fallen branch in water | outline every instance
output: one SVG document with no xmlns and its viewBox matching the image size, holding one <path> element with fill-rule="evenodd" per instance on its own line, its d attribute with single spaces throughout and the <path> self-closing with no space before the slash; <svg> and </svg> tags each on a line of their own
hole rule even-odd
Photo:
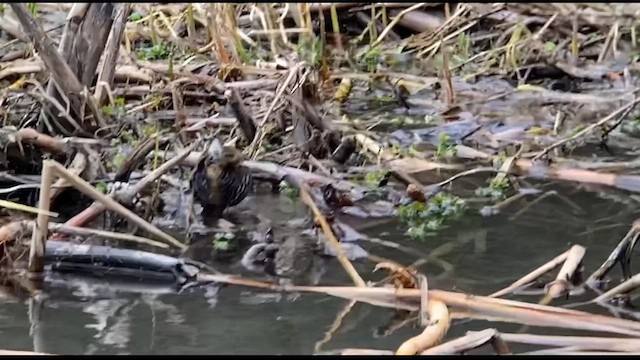
<svg viewBox="0 0 640 360">
<path fill-rule="evenodd" d="M 571 168 L 564 166 L 547 165 L 539 161 L 533 162 L 527 159 L 516 159 L 514 162 L 514 168 L 518 170 L 523 176 L 528 176 L 532 178 L 548 180 L 549 179 L 603 185 L 634 192 L 640 192 L 640 176 L 608 173 L 602 173 L 583 169 Z M 391 166 L 401 169 L 407 173 L 419 173 L 439 169 L 456 168 L 451 165 L 443 164 L 413 157 L 407 157 L 399 159 L 395 159 L 389 162 Z"/>
<path fill-rule="evenodd" d="M 451 308 L 463 310 L 468 316 L 476 319 L 495 320 L 533 326 L 586 330 L 622 334 L 640 337 L 640 323 L 633 321 L 602 315 L 579 311 L 517 301 L 492 298 L 438 290 L 429 290 L 428 295 L 430 299 L 442 302 Z M 421 297 L 421 289 L 400 289 L 372 287 L 318 286 L 284 286 L 246 279 L 229 275 L 198 274 L 198 281 L 211 281 L 267 289 L 277 291 L 308 292 L 318 293 L 395 309 L 418 310 Z"/>
<path fill-rule="evenodd" d="M 142 237 L 129 234 L 119 233 L 110 231 L 70 226 L 62 224 L 49 224 L 49 230 L 71 235 L 86 237 L 91 236 L 96 236 L 107 239 L 118 240 L 138 243 L 161 248 L 170 248 L 167 244 Z"/>
<path fill-rule="evenodd" d="M 350 191 L 363 192 L 365 188 L 351 182 L 339 179 L 335 179 L 296 168 L 288 166 L 279 165 L 274 163 L 263 161 L 251 161 L 247 160 L 242 162 L 242 165 L 247 167 L 253 171 L 258 172 L 263 172 L 271 174 L 283 180 L 287 175 L 302 179 L 306 182 L 323 184 L 331 184 L 339 190 Z M 202 156 L 200 152 L 194 151 L 179 162 L 183 165 L 193 167 L 197 164 L 198 159 Z M 157 151 L 158 156 L 174 158 L 167 152 L 161 151 Z"/>
</svg>

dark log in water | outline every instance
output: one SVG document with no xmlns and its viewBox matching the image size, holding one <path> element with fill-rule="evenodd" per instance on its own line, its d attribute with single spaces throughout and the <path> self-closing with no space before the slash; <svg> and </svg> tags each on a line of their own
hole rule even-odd
<svg viewBox="0 0 640 360">
<path fill-rule="evenodd" d="M 182 285 L 192 282 L 198 272 L 207 266 L 188 259 L 181 259 L 169 256 L 136 250 L 115 248 L 107 246 L 75 244 L 58 241 L 50 240 L 46 242 L 45 261 L 54 271 L 75 272 L 103 276 L 107 275 L 137 278 L 141 280 L 153 280 L 171 282 Z"/>
</svg>

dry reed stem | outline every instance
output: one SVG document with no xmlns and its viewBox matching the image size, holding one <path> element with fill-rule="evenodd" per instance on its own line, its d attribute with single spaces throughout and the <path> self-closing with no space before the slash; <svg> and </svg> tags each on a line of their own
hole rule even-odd
<svg viewBox="0 0 640 360">
<path fill-rule="evenodd" d="M 569 249 L 550 261 L 534 270 L 521 278 L 510 285 L 503 289 L 488 295 L 488 297 L 500 297 L 507 294 L 512 292 L 517 289 L 536 280 L 547 273 L 551 271 L 557 267 L 566 260 L 569 254 Z"/>
<path fill-rule="evenodd" d="M 471 333 L 470 331 L 466 335 L 436 346 L 426 350 L 422 351 L 420 355 L 450 355 L 459 354 L 479 347 L 491 341 L 497 333 L 497 329 L 487 329 L 480 331 Z"/>
<path fill-rule="evenodd" d="M 339 243 L 339 241 L 336 237 L 331 227 L 324 216 L 318 208 L 313 199 L 309 194 L 307 185 L 303 182 L 299 183 L 301 200 L 311 209 L 314 214 L 314 217 L 319 221 L 320 225 L 335 253 L 338 260 L 347 273 L 358 287 L 366 287 L 366 284 L 347 257 Z"/>
<path fill-rule="evenodd" d="M 36 225 L 32 235 L 29 257 L 28 269 L 30 274 L 34 276 L 41 274 L 44 269 L 44 259 L 45 243 L 48 232 L 49 215 L 45 213 L 39 213 L 36 220 Z M 52 164 L 52 160 L 44 160 L 43 165 L 40 191 L 39 194 L 39 210 L 50 211 L 51 191 L 51 187 L 55 173 L 55 169 Z"/>
<path fill-rule="evenodd" d="M 566 346 L 591 346 L 603 349 L 624 344 L 636 347 L 640 347 L 640 339 L 626 338 L 597 337 L 589 336 L 570 336 L 548 335 L 526 334 L 504 333 L 500 333 L 501 338 L 507 342 L 519 343 L 532 345 L 555 346 L 559 347 Z M 471 331 L 467 334 L 475 334 L 475 331 Z"/>
<path fill-rule="evenodd" d="M 640 234 L 640 220 L 635 220 L 630 229 L 627 233 L 614 249 L 610 255 L 600 267 L 590 275 L 586 282 L 587 284 L 591 284 L 598 280 L 602 280 L 615 265 L 619 260 L 622 251 L 624 251 Z"/>
<path fill-rule="evenodd" d="M 575 245 L 570 248 L 566 259 L 556 278 L 552 283 L 548 284 L 547 294 L 544 299 L 541 300 L 540 304 L 549 304 L 551 300 L 561 295 L 574 286 L 570 282 L 575 276 L 575 274 L 583 259 L 586 251 L 586 249 L 579 245 Z"/>
<path fill-rule="evenodd" d="M 411 338 L 404 342 L 397 350 L 395 354 L 398 355 L 415 355 L 438 344 L 445 336 L 450 326 L 450 320 L 449 311 L 445 303 L 435 300 L 429 300 L 428 305 L 428 310 L 430 323 L 421 334 Z"/>
<path fill-rule="evenodd" d="M 380 34 L 377 38 L 370 46 L 370 48 L 373 48 L 381 43 L 384 38 L 392 29 L 402 18 L 406 14 L 414 10 L 426 5 L 428 3 L 417 3 L 403 10 L 396 16 L 391 21 Z M 376 21 L 375 20 L 372 16 L 372 21 Z"/>
<path fill-rule="evenodd" d="M 478 319 L 493 320 L 536 326 L 575 329 L 615 333 L 640 337 L 640 326 L 638 322 L 584 312 L 516 301 L 499 299 L 438 290 L 429 290 L 429 299 L 442 302 L 453 309 L 463 309 Z M 417 304 L 422 295 L 420 289 L 397 289 L 368 287 L 330 286 L 283 286 L 221 274 L 204 274 L 197 277 L 203 281 L 212 281 L 280 291 L 309 292 L 322 294 L 369 303 L 378 306 L 416 311 L 419 307 Z M 504 341 L 509 341 L 507 337 L 502 337 Z M 456 311 L 457 316 L 462 313 Z"/>
<path fill-rule="evenodd" d="M 113 211 L 124 217 L 142 228 L 146 231 L 156 236 L 169 244 L 184 250 L 186 246 L 174 238 L 143 219 L 111 198 L 103 194 L 89 183 L 75 174 L 71 173 L 60 164 L 52 160 L 47 160 L 44 164 L 48 163 L 58 176 L 66 178 L 74 188 L 95 200 L 101 202 L 106 209 Z"/>
<path fill-rule="evenodd" d="M 87 157 L 82 153 L 78 152 L 73 159 L 69 165 L 68 170 L 79 176 L 86 168 L 87 164 Z M 56 198 L 63 190 L 63 188 L 70 186 L 66 180 L 62 178 L 58 178 L 52 186 L 52 190 L 50 196 L 52 200 Z"/>
<path fill-rule="evenodd" d="M 106 44 L 102 63 L 97 71 L 98 73 L 98 77 L 94 94 L 97 103 L 102 105 L 104 97 L 104 88 L 112 86 L 115 74 L 115 69 L 118 58 L 118 55 L 123 36 L 131 6 L 131 3 L 125 3 L 120 5 L 115 16 L 113 24 Z"/>
<path fill-rule="evenodd" d="M 451 307 L 465 309 L 476 315 L 482 315 L 475 318 L 500 318 L 505 321 L 534 326 L 567 328 L 617 333 L 635 336 L 640 336 L 640 326 L 637 322 L 584 312 L 570 310 L 515 301 L 475 296 L 438 290 L 430 290 L 428 296 L 432 299 L 442 301 Z M 402 289 L 394 290 L 382 288 L 312 287 L 295 287 L 295 290 L 321 293 L 344 298 L 357 300 L 381 306 L 411 310 L 417 310 L 417 306 L 412 304 L 418 300 L 421 291 L 410 289 Z"/>
<path fill-rule="evenodd" d="M 76 111 L 80 113 L 84 113 L 83 104 L 87 105 L 95 121 L 102 126 L 106 125 L 99 108 L 92 97 L 86 95 L 86 87 L 83 86 L 67 64 L 55 48 L 53 42 L 31 16 L 24 4 L 10 4 L 10 6 L 18 18 L 24 29 L 29 35 L 29 39 L 37 50 L 47 69 L 51 72 L 51 76 L 57 85 L 66 84 L 68 93 L 64 94 L 68 96 Z"/>
<path fill-rule="evenodd" d="M 280 84 L 275 96 L 272 101 L 269 107 L 265 113 L 257 128 L 257 131 L 249 147 L 248 151 L 250 159 L 254 159 L 257 154 L 257 150 L 265 135 L 262 130 L 276 105 L 281 98 L 284 92 L 297 73 L 300 68 L 305 65 L 303 61 L 295 65 L 290 69 L 287 77 L 284 82 Z"/>
<path fill-rule="evenodd" d="M 110 231 L 71 226 L 60 224 L 49 223 L 49 230 L 71 235 L 86 237 L 89 236 L 98 236 L 107 239 L 119 240 L 133 242 L 152 246 L 162 248 L 170 248 L 167 244 L 142 237 L 129 234 L 114 232 Z"/>
<path fill-rule="evenodd" d="M 640 286 L 640 274 L 637 274 L 615 287 L 595 298 L 590 302 L 597 303 L 604 302 L 609 300 L 616 296 L 621 294 L 625 294 L 632 291 Z"/>
</svg>

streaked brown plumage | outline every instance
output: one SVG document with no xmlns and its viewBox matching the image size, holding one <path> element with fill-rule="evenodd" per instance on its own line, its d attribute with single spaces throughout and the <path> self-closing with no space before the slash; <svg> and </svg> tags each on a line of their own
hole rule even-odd
<svg viewBox="0 0 640 360">
<path fill-rule="evenodd" d="M 248 169 L 240 164 L 244 159 L 242 153 L 233 148 L 221 145 L 216 138 L 210 146 L 207 153 L 198 164 L 191 180 L 191 185 L 194 192 L 194 198 L 203 206 L 203 213 L 217 218 L 221 217 L 224 210 L 229 207 L 239 204 L 251 192 L 253 185 L 252 178 Z"/>
</svg>

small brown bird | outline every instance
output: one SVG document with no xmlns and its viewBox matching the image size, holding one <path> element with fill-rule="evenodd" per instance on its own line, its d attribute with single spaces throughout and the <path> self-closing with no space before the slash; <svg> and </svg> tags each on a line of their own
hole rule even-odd
<svg viewBox="0 0 640 360">
<path fill-rule="evenodd" d="M 210 145 L 205 155 L 199 162 L 193 174 L 191 181 L 191 186 L 194 192 L 194 198 L 203 206 L 203 214 L 221 219 L 223 211 L 229 207 L 239 204 L 252 191 L 253 181 L 249 170 L 240 164 L 244 159 L 242 153 L 234 148 L 223 146 L 218 139 L 214 139 Z"/>
</svg>

